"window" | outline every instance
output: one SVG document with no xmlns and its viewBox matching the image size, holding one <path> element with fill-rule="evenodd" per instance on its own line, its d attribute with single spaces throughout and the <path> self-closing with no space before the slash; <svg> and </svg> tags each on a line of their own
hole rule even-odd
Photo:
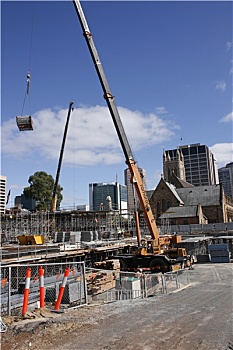
<svg viewBox="0 0 233 350">
<path fill-rule="evenodd" d="M 157 202 L 156 207 L 157 214 L 159 214 L 161 210 L 160 209 L 160 202 Z"/>
<path fill-rule="evenodd" d="M 197 154 L 197 147 L 195 146 L 191 147 L 190 148 L 190 154 Z"/>
<path fill-rule="evenodd" d="M 168 210 L 171 206 L 171 201 L 169 199 L 167 202 L 167 208 Z"/>
<path fill-rule="evenodd" d="M 165 212 L 166 208 L 165 207 L 165 201 L 166 200 L 162 199 L 162 212 Z"/>
</svg>

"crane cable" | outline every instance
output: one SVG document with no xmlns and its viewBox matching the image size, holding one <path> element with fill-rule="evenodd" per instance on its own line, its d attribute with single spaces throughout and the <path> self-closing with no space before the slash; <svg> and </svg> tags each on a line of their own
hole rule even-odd
<svg viewBox="0 0 233 350">
<path fill-rule="evenodd" d="M 21 115 L 22 116 L 23 114 L 26 98 L 28 95 L 29 106 L 30 116 L 31 114 L 31 109 L 30 92 L 30 84 L 31 76 L 30 71 L 31 65 L 32 47 L 33 30 L 34 20 L 34 1 L 33 3 L 32 16 L 31 33 L 30 41 L 29 56 L 29 62 L 27 76 L 27 82 L 26 89 L 25 93 L 24 98 Z"/>
</svg>

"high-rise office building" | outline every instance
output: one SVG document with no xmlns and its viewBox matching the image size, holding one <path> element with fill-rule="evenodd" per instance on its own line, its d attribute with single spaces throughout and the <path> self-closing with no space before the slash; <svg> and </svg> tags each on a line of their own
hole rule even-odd
<svg viewBox="0 0 233 350">
<path fill-rule="evenodd" d="M 93 183 L 89 184 L 89 202 L 90 210 L 98 211 L 99 210 L 118 210 L 122 212 L 127 210 L 127 187 L 116 182 L 109 183 Z"/>
<path fill-rule="evenodd" d="M 124 176 L 125 184 L 127 187 L 127 197 L 128 207 L 128 211 L 134 211 L 135 209 L 135 205 L 134 198 L 137 204 L 138 202 L 138 197 L 136 192 L 133 187 L 134 185 L 130 182 L 131 176 L 129 169 L 128 168 L 124 170 Z M 141 175 L 144 188 L 146 191 L 146 173 L 145 169 L 139 168 L 140 175 Z"/>
<path fill-rule="evenodd" d="M 4 214 L 5 213 L 6 203 L 6 183 L 7 179 L 6 176 L 1 175 L 0 178 L 0 214 Z"/>
<path fill-rule="evenodd" d="M 163 158 L 163 171 L 165 180 L 169 182 L 169 176 L 173 171 L 180 178 L 180 174 L 186 177 L 181 179 L 190 183 L 195 186 L 214 185 L 218 184 L 218 176 L 214 157 L 212 153 L 206 145 L 202 145 L 199 143 L 195 144 L 180 146 L 176 149 L 164 151 Z M 184 172 L 181 170 L 184 164 Z"/>
<path fill-rule="evenodd" d="M 223 185 L 225 194 L 230 197 L 233 198 L 233 162 L 226 164 L 226 166 L 219 169 L 218 168 L 219 182 L 220 183 Z"/>
<path fill-rule="evenodd" d="M 19 208 L 24 209 L 31 211 L 35 210 L 36 208 L 36 200 L 33 198 L 26 199 L 26 198 L 24 194 L 22 194 L 20 195 L 15 197 L 15 206 Z"/>
</svg>

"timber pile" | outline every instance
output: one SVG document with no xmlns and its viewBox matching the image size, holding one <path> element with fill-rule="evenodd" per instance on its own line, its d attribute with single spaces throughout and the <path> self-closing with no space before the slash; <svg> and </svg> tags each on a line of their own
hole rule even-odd
<svg viewBox="0 0 233 350">
<path fill-rule="evenodd" d="M 120 265 L 119 260 L 104 260 L 106 261 L 97 262 L 96 261 L 93 265 L 93 267 L 100 269 L 109 270 L 118 270 L 120 269 Z"/>
<path fill-rule="evenodd" d="M 89 295 L 96 295 L 107 291 L 115 287 L 115 278 L 111 272 L 99 272 L 95 273 L 87 274 L 87 290 Z"/>
</svg>

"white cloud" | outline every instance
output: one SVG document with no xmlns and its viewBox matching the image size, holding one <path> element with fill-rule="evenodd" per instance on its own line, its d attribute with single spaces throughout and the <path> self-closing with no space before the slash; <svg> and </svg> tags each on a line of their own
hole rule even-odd
<svg viewBox="0 0 233 350">
<path fill-rule="evenodd" d="M 156 108 L 155 110 L 156 114 L 159 114 L 157 115 L 162 114 L 167 114 L 167 111 L 165 107 L 164 106 L 160 106 Z"/>
<path fill-rule="evenodd" d="M 226 89 L 226 83 L 223 81 L 219 82 L 216 86 L 216 90 L 218 90 L 222 92 L 224 92 Z"/>
<path fill-rule="evenodd" d="M 230 113 L 220 119 L 219 121 L 222 122 L 226 123 L 231 122 L 233 121 L 233 112 L 230 112 Z"/>
<path fill-rule="evenodd" d="M 107 164 L 116 164 L 122 162 L 124 156 L 109 112 L 107 107 L 100 106 L 88 107 L 83 106 L 74 109 L 70 117 L 70 121 L 64 153 L 63 163 L 82 166 L 84 165 Z M 31 160 L 40 158 L 46 161 L 58 160 L 66 121 L 67 113 L 67 109 L 62 109 L 54 111 L 50 109 L 46 109 L 38 112 L 33 115 L 34 131 L 18 131 L 15 120 L 9 120 L 2 125 L 2 153 L 11 158 L 18 159 L 26 157 Z M 122 107 L 118 107 L 125 130 L 134 151 L 138 150 L 170 140 L 174 134 L 174 130 L 179 128 L 171 122 L 163 120 L 153 113 L 145 115 L 138 111 L 132 111 Z"/>
<path fill-rule="evenodd" d="M 233 143 L 218 143 L 220 144 L 216 144 L 211 147 L 210 148 L 210 149 L 214 156 L 215 157 L 218 168 L 223 167 L 228 163 L 232 162 L 233 160 Z"/>
<path fill-rule="evenodd" d="M 232 46 L 232 42 L 227 42 L 226 45 L 226 51 L 229 51 L 230 50 Z"/>
</svg>

